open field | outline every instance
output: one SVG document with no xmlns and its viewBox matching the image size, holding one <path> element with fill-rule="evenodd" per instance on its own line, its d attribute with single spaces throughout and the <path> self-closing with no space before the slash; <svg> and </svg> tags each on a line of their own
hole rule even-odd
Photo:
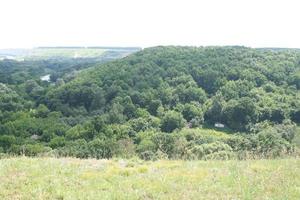
<svg viewBox="0 0 300 200">
<path fill-rule="evenodd" d="M 5 59 L 3 58 L 10 59 L 20 60 L 27 59 L 47 59 L 55 57 L 66 58 L 87 58 L 102 57 L 105 52 L 109 52 L 122 53 L 126 55 L 137 51 L 141 49 L 137 47 L 127 47 L 129 48 L 123 47 L 80 47 L 41 47 L 43 48 L 21 49 L 0 49 L 0 59 Z"/>
<path fill-rule="evenodd" d="M 42 59 L 40 58 L 45 59 L 53 57 L 60 57 L 75 58 L 80 57 L 84 58 L 87 57 L 96 57 L 100 56 L 106 51 L 108 50 L 104 49 L 99 49 L 79 48 L 32 48 L 34 49 L 15 50 L 0 50 L 0 57 L 1 55 L 1 51 L 3 55 L 7 54 L 8 55 L 12 55 L 8 58 L 22 59 L 29 58 Z"/>
<path fill-rule="evenodd" d="M 94 57 L 101 56 L 106 50 L 102 49 L 98 49 L 78 48 L 40 48 L 42 49 L 36 48 L 38 49 L 33 49 L 30 55 L 32 57 L 42 58 L 55 57 L 59 56 L 60 57 L 71 57 L 75 58 L 80 57 Z"/>
<path fill-rule="evenodd" d="M 0 160 L 0 199 L 121 199 L 279 199 L 300 199 L 300 159 L 259 160 L 237 161 L 161 161 L 149 162 L 137 160 L 84 160 L 68 158 L 57 159 L 53 158 L 32 158 L 21 157 Z"/>
</svg>

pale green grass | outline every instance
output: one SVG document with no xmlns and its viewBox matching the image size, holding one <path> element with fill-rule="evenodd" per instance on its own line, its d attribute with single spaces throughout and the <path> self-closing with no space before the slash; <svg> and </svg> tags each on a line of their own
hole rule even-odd
<svg viewBox="0 0 300 200">
<path fill-rule="evenodd" d="M 132 200 L 137 199 L 247 199 L 275 199 L 286 200 L 291 199 L 300 200 L 300 159 L 264 160 L 232 161 L 164 161 L 146 162 L 142 161 L 85 160 L 66 158 L 61 159 L 49 158 L 23 158 L 13 158 L 0 160 L 0 199 L 73 199 L 128 199 Z"/>
<path fill-rule="evenodd" d="M 98 57 L 102 55 L 107 50 L 103 49 L 99 49 L 95 48 L 96 49 L 86 48 L 40 48 L 42 49 L 37 48 L 30 51 L 31 52 L 27 55 L 23 57 L 28 58 L 45 58 L 43 59 L 54 57 L 62 57 L 75 58 L 79 57 L 83 58 L 94 57 Z"/>
</svg>

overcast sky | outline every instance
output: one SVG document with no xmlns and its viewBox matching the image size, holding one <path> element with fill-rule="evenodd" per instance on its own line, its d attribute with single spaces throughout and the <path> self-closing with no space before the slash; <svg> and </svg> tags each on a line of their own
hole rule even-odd
<svg viewBox="0 0 300 200">
<path fill-rule="evenodd" d="M 144 47 L 160 45 L 189 45 L 196 46 L 219 45 L 241 45 L 253 47 L 289 47 L 300 48 L 300 1 L 294 0 L 0 0 L 0 48 L 32 47 L 43 46 L 137 46 Z"/>
</svg>

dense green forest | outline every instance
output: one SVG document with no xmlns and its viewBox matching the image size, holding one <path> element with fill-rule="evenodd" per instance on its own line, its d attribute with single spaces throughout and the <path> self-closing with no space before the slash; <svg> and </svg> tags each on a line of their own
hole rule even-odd
<svg viewBox="0 0 300 200">
<path fill-rule="evenodd" d="M 173 159 L 216 159 L 266 157 L 274 157 L 294 154 L 298 150 L 300 143 L 298 125 L 300 121 L 300 51 L 291 49 L 255 49 L 243 47 L 178 47 L 170 46 L 148 48 L 114 61 L 103 63 L 88 59 L 67 59 L 63 61 L 44 60 L 26 61 L 21 62 L 4 60 L 0 62 L 0 152 L 10 154 L 72 156 L 83 158 L 93 157 L 97 158 L 126 157 L 138 156 L 144 159 L 166 158 Z M 39 76 L 47 70 L 51 75 L 51 82 L 41 81 Z M 224 126 L 217 128 L 216 124 Z"/>
</svg>

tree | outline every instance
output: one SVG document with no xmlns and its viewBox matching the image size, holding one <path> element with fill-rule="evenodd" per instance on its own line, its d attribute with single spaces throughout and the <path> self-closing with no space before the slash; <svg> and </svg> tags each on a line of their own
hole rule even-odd
<svg viewBox="0 0 300 200">
<path fill-rule="evenodd" d="M 40 104 L 36 110 L 36 115 L 35 113 L 36 117 L 46 118 L 50 112 L 48 108 L 43 104 Z"/>
<path fill-rule="evenodd" d="M 200 104 L 198 104 L 195 102 L 193 103 L 185 104 L 182 112 L 183 116 L 187 121 L 191 121 L 191 120 L 196 118 L 202 121 L 203 123 L 204 119 L 204 115 L 202 110 L 200 106 Z"/>
<path fill-rule="evenodd" d="M 153 100 L 149 103 L 148 108 L 149 113 L 155 116 L 157 115 L 158 108 L 162 105 L 162 102 L 159 100 Z"/>
<path fill-rule="evenodd" d="M 205 120 L 210 123 L 213 124 L 217 122 L 223 122 L 225 121 L 222 115 L 222 111 L 225 106 L 226 103 L 224 99 L 220 93 L 218 93 L 208 101 L 207 102 L 206 104 L 207 110 L 205 113 Z"/>
<path fill-rule="evenodd" d="M 2 147 L 4 151 L 6 151 L 16 142 L 16 138 L 14 136 L 8 135 L 4 135 L 0 136 L 0 147 Z"/>
<path fill-rule="evenodd" d="M 171 132 L 175 130 L 175 129 L 179 129 L 183 128 L 186 122 L 183 117 L 182 114 L 175 111 L 169 111 L 167 112 L 166 112 L 163 118 L 161 123 L 162 123 L 161 127 L 162 131 L 167 132 Z"/>
<path fill-rule="evenodd" d="M 234 129 L 237 130 L 244 130 L 246 129 L 246 125 L 250 123 L 256 122 L 257 117 L 256 108 L 254 102 L 248 97 L 244 97 L 238 100 L 231 100 L 227 102 L 225 107 L 223 111 L 223 115 L 225 119 L 226 123 L 229 127 Z"/>
<path fill-rule="evenodd" d="M 23 105 L 21 104 L 23 103 L 22 100 L 18 94 L 13 90 L 6 85 L 1 83 L 0 84 L 0 111 L 16 111 L 22 109 Z"/>
<path fill-rule="evenodd" d="M 56 149 L 56 148 L 65 146 L 65 138 L 63 137 L 55 137 L 52 139 L 51 140 L 49 144 L 51 148 Z"/>
<path fill-rule="evenodd" d="M 296 89 L 300 89 L 300 69 L 299 71 L 292 75 L 291 79 L 290 83 L 291 81 L 291 84 L 293 84 L 298 88 Z"/>
</svg>

